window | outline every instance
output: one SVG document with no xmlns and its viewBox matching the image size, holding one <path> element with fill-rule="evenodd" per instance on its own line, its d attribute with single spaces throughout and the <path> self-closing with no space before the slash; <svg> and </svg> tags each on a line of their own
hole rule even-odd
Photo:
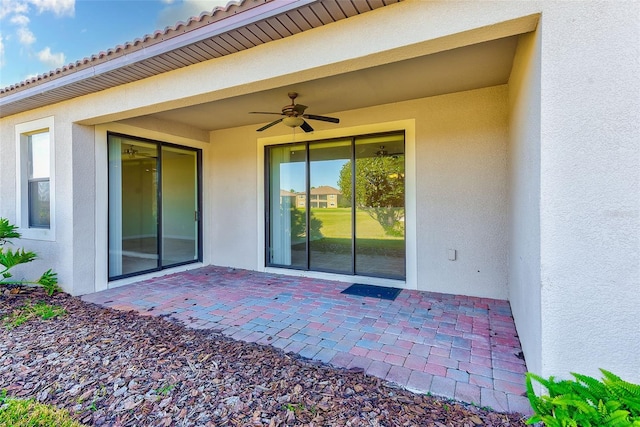
<svg viewBox="0 0 640 427">
<path fill-rule="evenodd" d="M 269 266 L 397 279 L 406 279 L 405 218 L 405 141 L 403 132 L 387 133 L 266 147 L 267 188 L 266 201 L 266 261 Z M 283 189 L 298 194 L 295 206 L 280 196 Z"/>
<path fill-rule="evenodd" d="M 16 126 L 17 156 L 17 223 L 24 238 L 53 240 L 54 216 L 54 161 L 53 118 L 46 118 Z"/>
<path fill-rule="evenodd" d="M 50 228 L 50 222 L 50 133 L 46 131 L 27 136 L 28 154 L 27 158 L 28 168 L 27 174 L 28 188 L 28 223 L 29 227 L 40 228 Z"/>
</svg>

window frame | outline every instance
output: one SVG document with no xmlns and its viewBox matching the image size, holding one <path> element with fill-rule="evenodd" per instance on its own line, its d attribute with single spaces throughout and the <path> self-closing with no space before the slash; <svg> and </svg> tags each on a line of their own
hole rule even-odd
<svg viewBox="0 0 640 427">
<path fill-rule="evenodd" d="M 56 221 L 55 196 L 56 192 L 55 179 L 55 140 L 54 117 L 51 116 L 15 125 L 16 154 L 16 225 L 23 239 L 55 241 L 55 227 Z M 29 162 L 30 158 L 29 147 L 29 136 L 49 132 L 49 219 L 49 227 L 30 226 L 30 183 L 42 179 L 29 179 Z"/>
</svg>

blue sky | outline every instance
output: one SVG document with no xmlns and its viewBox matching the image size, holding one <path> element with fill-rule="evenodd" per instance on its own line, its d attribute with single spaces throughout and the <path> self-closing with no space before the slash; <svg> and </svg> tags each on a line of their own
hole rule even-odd
<svg viewBox="0 0 640 427">
<path fill-rule="evenodd" d="M 310 187 L 330 186 L 336 188 L 340 188 L 338 183 L 341 169 L 348 160 L 338 159 L 340 160 L 317 161 L 312 163 L 311 170 L 311 180 Z M 281 189 L 289 191 L 298 192 L 304 191 L 306 186 L 305 175 L 305 165 L 302 161 L 295 163 L 284 163 L 280 165 L 280 183 Z"/>
<path fill-rule="evenodd" d="M 211 11 L 217 6 L 226 6 L 228 0 L 0 0 L 0 87 L 5 87 L 92 55 L 175 24 L 179 21 L 187 21 L 190 16 L 198 16 L 202 11 Z"/>
</svg>

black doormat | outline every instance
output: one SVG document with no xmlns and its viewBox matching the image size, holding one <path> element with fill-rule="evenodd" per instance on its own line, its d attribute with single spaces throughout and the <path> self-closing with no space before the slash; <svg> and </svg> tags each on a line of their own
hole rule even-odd
<svg viewBox="0 0 640 427">
<path fill-rule="evenodd" d="M 362 284 L 353 284 L 341 292 L 341 293 L 345 294 L 368 297 L 371 297 L 388 300 L 395 300 L 398 295 L 402 289 L 389 287 L 378 286 Z"/>
</svg>

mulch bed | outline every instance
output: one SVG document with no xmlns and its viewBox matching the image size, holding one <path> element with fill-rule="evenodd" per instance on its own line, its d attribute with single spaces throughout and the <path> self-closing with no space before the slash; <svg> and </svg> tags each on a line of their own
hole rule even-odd
<svg viewBox="0 0 640 427">
<path fill-rule="evenodd" d="M 362 372 L 338 369 L 283 352 L 272 347 L 232 340 L 212 331 L 190 329 L 166 319 L 104 308 L 61 293 L 49 298 L 39 289 L 14 288 L 12 292 L 0 289 L 0 319 L 29 301 L 43 300 L 65 308 L 68 315 L 46 321 L 35 319 L 13 329 L 0 326 L 0 390 L 4 389 L 11 396 L 28 398 L 67 409 L 82 423 L 98 426 L 455 426 L 524 426 L 523 417 L 517 414 L 503 414 L 428 396 L 411 393 Z"/>
</svg>

